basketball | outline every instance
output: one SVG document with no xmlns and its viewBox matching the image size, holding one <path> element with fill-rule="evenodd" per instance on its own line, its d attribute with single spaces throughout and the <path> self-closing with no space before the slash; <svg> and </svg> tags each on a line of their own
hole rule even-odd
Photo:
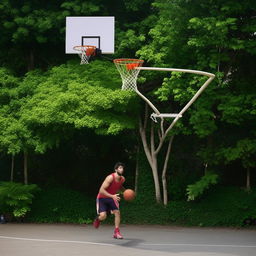
<svg viewBox="0 0 256 256">
<path fill-rule="evenodd" d="M 135 197 L 135 192 L 131 189 L 126 189 L 123 194 L 124 199 L 127 201 L 132 201 Z"/>
</svg>

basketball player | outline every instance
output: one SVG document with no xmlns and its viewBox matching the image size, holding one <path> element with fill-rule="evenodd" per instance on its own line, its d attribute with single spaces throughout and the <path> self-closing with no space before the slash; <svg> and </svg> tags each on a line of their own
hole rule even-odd
<svg viewBox="0 0 256 256">
<path fill-rule="evenodd" d="M 124 191 L 123 183 L 125 182 L 125 178 L 122 176 L 124 171 L 124 163 L 119 162 L 114 165 L 114 172 L 106 177 L 100 188 L 97 196 L 96 203 L 97 211 L 98 215 L 94 221 L 93 224 L 95 228 L 99 227 L 101 221 L 105 220 L 107 216 L 107 213 L 111 212 L 115 217 L 115 228 L 113 237 L 117 239 L 124 239 L 120 232 L 119 225 L 120 227 L 120 214 L 119 205 L 120 197 L 117 191 Z"/>
</svg>

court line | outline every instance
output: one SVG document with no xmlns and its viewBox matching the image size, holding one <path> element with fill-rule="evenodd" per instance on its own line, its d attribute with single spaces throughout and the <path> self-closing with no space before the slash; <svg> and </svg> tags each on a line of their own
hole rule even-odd
<svg viewBox="0 0 256 256">
<path fill-rule="evenodd" d="M 239 247 L 244 248 L 256 248 L 256 246 L 250 245 L 240 245 L 218 244 L 186 244 L 164 243 L 144 243 L 139 245 L 148 246 L 185 246 L 202 247 L 231 247 L 235 248 Z"/>
<path fill-rule="evenodd" d="M 171 243 L 142 243 L 137 245 L 139 246 L 137 247 L 144 246 L 184 246 L 203 247 L 223 247 L 242 248 L 256 248 L 256 246 L 250 245 L 236 245 L 230 244 L 232 245 L 226 244 L 191 244 Z M 109 246 L 117 246 L 117 244 L 105 243 L 101 243 L 84 241 L 66 240 L 57 240 L 41 239 L 37 239 L 21 237 L 14 237 L 4 236 L 0 236 L 0 239 L 9 239 L 16 240 L 29 241 L 44 242 L 67 243 L 86 244 L 92 245 Z M 124 240 L 122 241 L 126 241 L 128 240 Z"/>
<path fill-rule="evenodd" d="M 96 245 L 107 246 L 117 246 L 114 244 L 101 243 L 93 242 L 83 241 L 67 240 L 54 240 L 42 239 L 38 239 L 17 237 L 1 236 L 0 235 L 0 239 L 6 239 L 19 240 L 28 241 L 45 242 L 65 243 L 69 243 L 86 244 Z"/>
</svg>

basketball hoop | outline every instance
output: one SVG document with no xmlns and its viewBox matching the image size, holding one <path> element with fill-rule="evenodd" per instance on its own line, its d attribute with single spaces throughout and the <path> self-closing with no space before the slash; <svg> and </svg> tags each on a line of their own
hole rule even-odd
<svg viewBox="0 0 256 256">
<path fill-rule="evenodd" d="M 79 56 L 80 56 L 81 60 L 80 64 L 89 64 L 89 61 L 90 57 L 95 55 L 96 48 L 97 47 L 88 45 L 84 45 L 82 46 L 74 46 L 73 49 L 77 51 Z"/>
<path fill-rule="evenodd" d="M 173 122 L 171 123 L 171 129 L 177 121 L 181 118 L 184 113 L 194 102 L 205 89 L 212 81 L 215 77 L 214 74 L 202 71 L 196 70 L 169 68 L 146 67 L 142 67 L 144 60 L 134 59 L 115 59 L 114 62 L 121 76 L 122 80 L 122 90 L 133 90 L 145 101 L 149 104 L 149 106 L 153 109 L 154 113 L 151 114 L 151 119 L 155 122 L 157 122 L 157 118 L 163 119 L 164 118 L 174 118 Z M 139 91 L 136 84 L 138 73 L 139 75 L 140 70 L 161 71 L 176 72 L 189 73 L 201 75 L 208 77 L 208 78 L 200 88 L 191 99 L 183 108 L 179 113 L 160 113 L 158 109 L 141 93 Z"/>
<path fill-rule="evenodd" d="M 137 82 L 136 84 L 138 74 L 140 70 L 136 68 L 143 66 L 142 65 L 144 61 L 143 60 L 135 59 L 116 59 L 112 62 L 114 62 L 121 76 L 122 80 L 122 90 L 133 90 L 137 91 Z"/>
</svg>

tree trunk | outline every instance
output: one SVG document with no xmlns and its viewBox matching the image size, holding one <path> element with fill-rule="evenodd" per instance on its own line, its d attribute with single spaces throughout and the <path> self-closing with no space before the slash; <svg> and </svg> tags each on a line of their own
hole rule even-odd
<svg viewBox="0 0 256 256">
<path fill-rule="evenodd" d="M 152 157 L 152 165 L 151 165 L 153 176 L 155 188 L 155 193 L 156 201 L 157 203 L 161 203 L 162 202 L 161 193 L 159 178 L 158 173 L 157 161 L 157 157 L 158 156 L 154 155 Z"/>
<path fill-rule="evenodd" d="M 250 179 L 250 168 L 247 168 L 246 183 L 246 190 L 249 191 L 251 190 Z"/>
<path fill-rule="evenodd" d="M 12 153 L 11 160 L 11 170 L 10 181 L 13 182 L 14 178 L 14 156 Z"/>
<path fill-rule="evenodd" d="M 149 138 L 150 143 L 148 143 L 146 135 L 147 124 L 148 114 L 148 108 L 146 104 L 146 109 L 144 117 L 144 123 L 140 118 L 139 125 L 140 134 L 143 146 L 147 159 L 152 171 L 154 181 L 156 201 L 160 204 L 162 202 L 161 189 L 159 178 L 158 167 L 158 163 L 157 158 L 160 151 L 168 134 L 174 125 L 174 121 L 165 131 L 164 129 L 164 120 L 162 117 L 160 125 L 157 129 L 158 139 L 155 138 L 155 131 L 154 124 L 155 123 L 151 122 L 150 136 L 150 140 Z M 168 147 L 167 151 L 164 165 L 162 173 L 163 196 L 164 200 L 164 204 L 166 205 L 168 201 L 168 191 L 166 178 L 166 174 L 169 157 L 171 149 L 172 141 L 174 136 L 171 136 Z M 155 141 L 159 141 L 158 142 L 157 148 Z"/>
<path fill-rule="evenodd" d="M 171 136 L 171 137 L 169 141 L 167 150 L 164 164 L 162 175 L 162 179 L 163 193 L 163 201 L 164 205 L 167 205 L 168 201 L 168 189 L 166 175 L 169 159 L 170 154 L 171 150 L 172 143 L 174 136 Z"/>
<path fill-rule="evenodd" d="M 26 151 L 24 151 L 24 184 L 26 184 L 27 186 L 28 182 L 28 160 L 27 162 L 28 158 L 28 155 Z"/>
<path fill-rule="evenodd" d="M 157 160 L 157 154 L 155 154 L 153 153 L 154 149 L 154 141 L 152 137 L 153 136 L 152 129 L 151 130 L 151 146 L 150 150 L 146 139 L 146 129 L 145 124 L 144 126 L 140 120 L 140 133 L 143 145 L 144 151 L 146 155 L 147 159 L 152 171 L 154 181 L 155 191 L 156 202 L 159 203 L 161 203 L 161 192 L 159 179 L 158 175 Z"/>
</svg>

